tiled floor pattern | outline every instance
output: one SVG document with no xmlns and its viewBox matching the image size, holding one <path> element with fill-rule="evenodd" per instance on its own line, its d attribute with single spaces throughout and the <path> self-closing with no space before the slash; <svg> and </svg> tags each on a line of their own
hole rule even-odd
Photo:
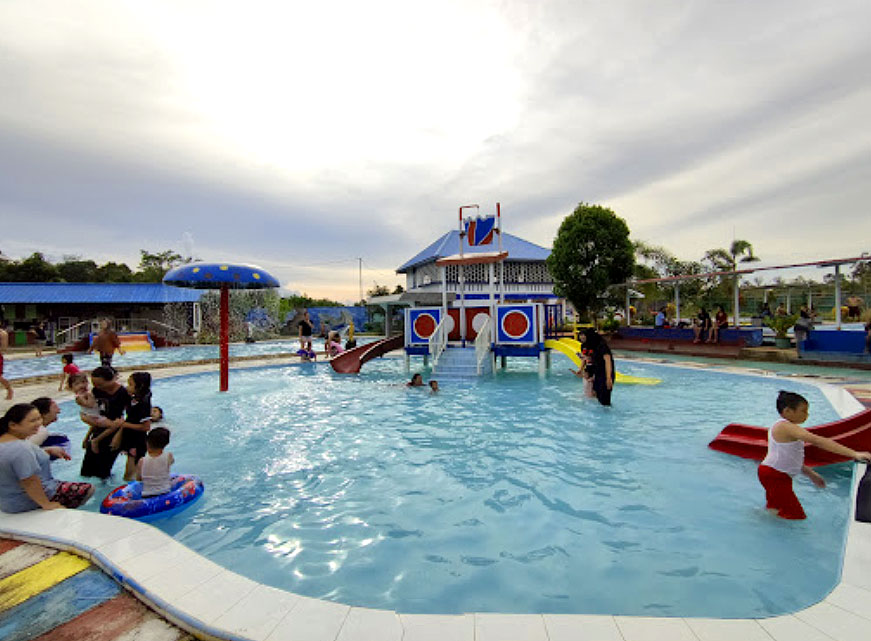
<svg viewBox="0 0 871 641">
<path fill-rule="evenodd" d="M 124 592 L 119 584 L 82 557 L 36 545 L 0 538 L 0 638 L 4 641 L 180 641 L 193 639 L 190 635 L 170 624 L 143 606 L 138 600 Z"/>
</svg>

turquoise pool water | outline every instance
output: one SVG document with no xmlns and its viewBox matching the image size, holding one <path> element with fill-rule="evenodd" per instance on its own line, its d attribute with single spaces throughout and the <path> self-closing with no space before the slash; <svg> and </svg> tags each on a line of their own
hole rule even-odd
<svg viewBox="0 0 871 641">
<path fill-rule="evenodd" d="M 215 345 L 191 345 L 179 347 L 165 348 L 149 351 L 131 351 L 124 354 L 116 354 L 113 359 L 113 365 L 119 367 L 147 367 L 152 364 L 170 363 L 213 359 L 219 357 L 219 347 Z M 61 356 L 53 354 L 37 358 L 14 359 L 6 358 L 5 363 L 5 377 L 10 380 L 34 376 L 60 374 L 62 370 Z M 289 352 L 295 352 L 299 347 L 298 340 L 287 339 L 246 343 L 234 343 L 229 346 L 230 357 L 265 355 Z M 91 370 L 100 365 L 99 356 L 95 354 L 74 353 L 75 364 L 83 370 Z M 323 351 L 324 339 L 314 339 L 313 347 L 319 354 Z M 357 342 L 361 345 L 378 339 L 372 337 L 360 337 Z"/>
<path fill-rule="evenodd" d="M 556 358 L 549 376 L 539 380 L 533 362 L 511 359 L 508 373 L 464 387 L 444 383 L 440 395 L 406 387 L 401 358 L 368 362 L 360 376 L 338 376 L 322 364 L 234 372 L 229 393 L 216 393 L 213 374 L 157 381 L 154 400 L 166 409 L 178 471 L 200 474 L 207 488 L 203 499 L 187 512 L 156 525 L 198 552 L 247 577 L 306 595 L 361 606 L 410 612 L 457 613 L 474 611 L 618 614 L 669 616 L 761 617 L 797 610 L 816 602 L 837 583 L 847 522 L 850 466 L 825 467 L 826 491 L 799 480 L 797 491 L 810 517 L 806 522 L 784 522 L 766 513 L 754 463 L 708 450 L 707 443 L 727 422 L 773 423 L 775 394 L 780 387 L 799 391 L 811 399 L 810 425 L 837 417 L 818 389 L 796 382 L 618 361 L 621 372 L 663 378 L 659 387 L 618 386 L 611 409 L 584 398 L 567 360 Z M 57 428 L 79 441 L 83 433 L 69 403 Z M 81 455 L 74 462 L 54 465 L 58 478 L 74 479 Z M 115 485 L 109 482 L 97 494 L 102 497 Z"/>
</svg>

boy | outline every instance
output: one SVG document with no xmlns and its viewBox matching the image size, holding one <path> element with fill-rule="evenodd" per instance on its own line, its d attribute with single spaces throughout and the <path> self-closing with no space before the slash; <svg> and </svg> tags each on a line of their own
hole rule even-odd
<svg viewBox="0 0 871 641">
<path fill-rule="evenodd" d="M 782 418 L 773 425 L 768 434 L 768 452 L 758 469 L 758 477 L 766 492 L 766 508 L 776 510 L 779 517 L 786 519 L 805 519 L 806 515 L 792 488 L 792 477 L 801 472 L 808 476 L 817 487 L 825 488 L 825 481 L 819 474 L 804 464 L 804 446 L 808 443 L 837 454 L 858 460 L 871 461 L 871 453 L 855 451 L 828 438 L 807 431 L 799 426 L 808 418 L 809 403 L 802 395 L 780 390 L 776 403 L 777 409 Z"/>
<path fill-rule="evenodd" d="M 172 488 L 170 473 L 170 467 L 175 462 L 172 454 L 164 451 L 170 440 L 170 432 L 167 428 L 158 427 L 151 430 L 146 436 L 147 456 L 140 459 L 137 465 L 136 479 L 143 482 L 142 491 L 142 497 L 155 496 L 169 492 Z"/>
</svg>

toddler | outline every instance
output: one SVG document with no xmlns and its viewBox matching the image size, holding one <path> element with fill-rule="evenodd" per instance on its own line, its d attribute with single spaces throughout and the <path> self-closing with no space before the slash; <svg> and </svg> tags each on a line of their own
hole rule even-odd
<svg viewBox="0 0 871 641">
<path fill-rule="evenodd" d="M 80 369 L 73 362 L 74 358 L 72 353 L 62 354 L 62 362 L 63 364 L 62 373 L 58 390 L 61 391 L 67 381 L 72 375 L 80 373 Z"/>
<path fill-rule="evenodd" d="M 142 497 L 155 496 L 169 492 L 172 488 L 170 473 L 170 468 L 174 461 L 173 454 L 164 450 L 170 440 L 170 433 L 168 429 L 162 427 L 158 427 L 151 430 L 146 436 L 147 456 L 139 460 L 137 466 L 136 479 L 142 482 Z"/>
</svg>

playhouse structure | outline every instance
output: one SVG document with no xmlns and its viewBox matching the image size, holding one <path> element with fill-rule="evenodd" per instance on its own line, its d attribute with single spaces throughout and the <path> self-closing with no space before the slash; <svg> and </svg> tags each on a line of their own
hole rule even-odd
<svg viewBox="0 0 871 641">
<path fill-rule="evenodd" d="M 408 289 L 394 302 L 412 305 L 404 310 L 405 320 L 404 348 L 408 368 L 413 357 L 422 356 L 425 365 L 432 364 L 434 377 L 450 379 L 472 377 L 494 372 L 498 362 L 505 368 L 508 356 L 539 358 L 539 371 L 544 372 L 547 366 L 546 340 L 565 315 L 564 303 L 553 293 L 553 282 L 544 262 L 551 251 L 502 232 L 501 208 L 497 202 L 495 215 L 464 217 L 464 210 L 479 209 L 477 205 L 461 206 L 458 213 L 459 230 L 444 235 L 397 270 L 406 274 Z"/>
</svg>

